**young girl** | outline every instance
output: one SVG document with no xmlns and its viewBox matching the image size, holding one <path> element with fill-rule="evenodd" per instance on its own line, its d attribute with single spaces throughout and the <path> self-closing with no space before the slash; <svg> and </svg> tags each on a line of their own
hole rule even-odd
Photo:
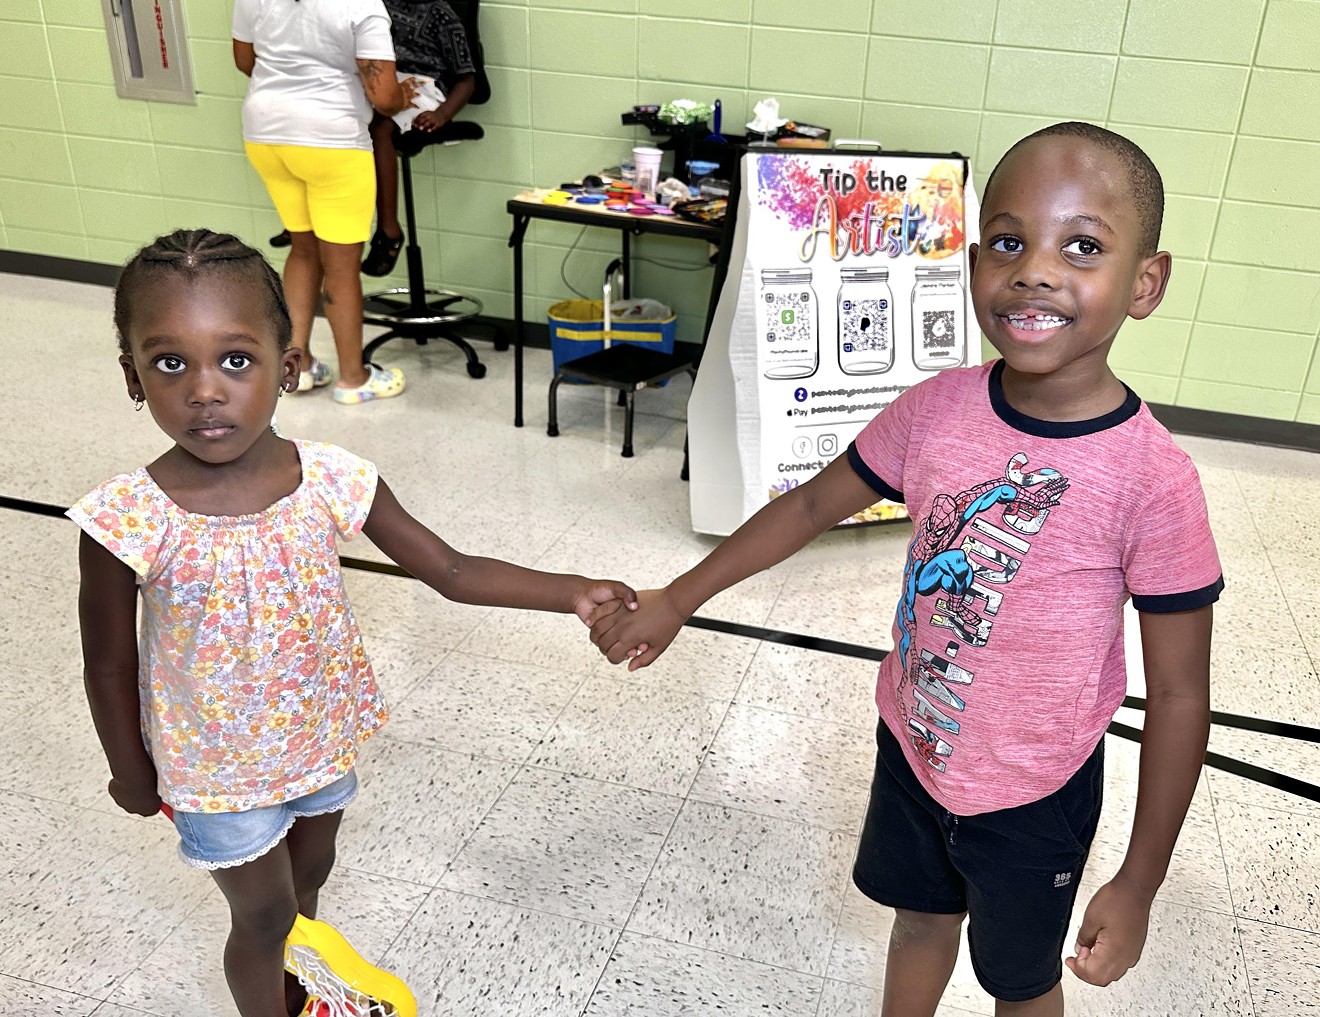
<svg viewBox="0 0 1320 1017">
<path fill-rule="evenodd" d="M 455 551 L 404 511 L 372 464 L 332 445 L 282 439 L 270 428 L 277 398 L 298 386 L 299 360 L 278 278 L 258 253 L 230 236 L 195 229 L 160 238 L 129 261 L 115 294 L 115 321 L 128 393 L 139 411 L 145 403 L 174 446 L 148 467 L 108 480 L 68 512 L 82 529 L 80 611 L 87 697 L 112 773 L 108 792 L 122 809 L 146 817 L 172 805 L 184 862 L 210 871 L 230 904 L 232 927 L 225 950 L 225 972 L 242 1017 L 286 1017 L 304 1005 L 295 983 L 287 988 L 282 971 L 283 943 L 297 913 L 315 916 L 318 892 L 331 870 L 342 811 L 357 794 L 353 768 L 360 746 L 388 717 L 343 587 L 335 540 L 364 532 L 387 555 L 444 596 L 460 602 L 576 613 L 584 622 L 598 605 L 636 600 L 625 584 L 540 572 Z M 137 633 L 138 592 L 145 606 L 141 637 Z"/>
</svg>

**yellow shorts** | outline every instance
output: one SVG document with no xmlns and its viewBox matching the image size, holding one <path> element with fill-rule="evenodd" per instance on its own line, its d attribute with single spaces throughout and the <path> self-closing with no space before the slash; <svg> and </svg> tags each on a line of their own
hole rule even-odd
<svg viewBox="0 0 1320 1017">
<path fill-rule="evenodd" d="M 311 232 L 321 240 L 341 244 L 363 243 L 370 238 L 376 191 L 373 152 L 356 149 L 334 149 L 246 142 L 245 147 L 248 158 L 261 177 L 285 228 L 291 232 Z"/>
</svg>

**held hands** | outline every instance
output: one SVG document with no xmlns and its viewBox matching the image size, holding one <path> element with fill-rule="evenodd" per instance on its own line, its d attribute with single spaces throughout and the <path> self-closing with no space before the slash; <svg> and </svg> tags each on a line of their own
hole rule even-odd
<svg viewBox="0 0 1320 1017">
<path fill-rule="evenodd" d="M 601 610 L 608 609 L 612 611 L 625 606 L 629 612 L 637 608 L 637 595 L 632 588 L 620 582 L 608 580 L 593 580 L 583 579 L 579 589 L 574 593 L 571 611 L 586 625 L 591 625 L 593 617 Z"/>
<path fill-rule="evenodd" d="M 1150 896 L 1130 886 L 1119 876 L 1099 889 L 1088 904 L 1077 938 L 1076 955 L 1064 960 L 1070 970 L 1083 981 L 1100 986 L 1105 986 L 1120 978 L 1139 961 L 1147 936 L 1151 901 Z"/>
<path fill-rule="evenodd" d="M 108 788 L 109 794 L 118 806 L 128 813 L 143 816 L 152 816 L 159 812 L 161 807 L 161 800 L 157 793 L 154 773 L 149 781 L 123 781 L 113 778 L 109 781 Z"/>
<path fill-rule="evenodd" d="M 638 607 L 631 613 L 601 608 L 591 620 L 591 639 L 613 665 L 627 659 L 629 672 L 652 664 L 674 639 L 687 619 L 675 605 L 667 589 L 643 591 L 637 596 Z"/>
</svg>

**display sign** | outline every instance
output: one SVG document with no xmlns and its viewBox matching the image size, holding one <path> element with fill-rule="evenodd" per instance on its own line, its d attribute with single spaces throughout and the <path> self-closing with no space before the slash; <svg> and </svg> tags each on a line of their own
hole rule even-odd
<svg viewBox="0 0 1320 1017">
<path fill-rule="evenodd" d="M 979 363 L 979 334 L 971 310 L 967 248 L 974 239 L 978 212 L 966 162 L 961 156 L 764 151 L 743 156 L 742 186 L 730 264 L 689 406 L 692 520 L 698 532 L 728 534 L 770 500 L 806 481 L 844 450 L 866 423 L 907 388 L 943 368 Z M 904 517 L 904 507 L 882 501 L 844 523 Z"/>
</svg>

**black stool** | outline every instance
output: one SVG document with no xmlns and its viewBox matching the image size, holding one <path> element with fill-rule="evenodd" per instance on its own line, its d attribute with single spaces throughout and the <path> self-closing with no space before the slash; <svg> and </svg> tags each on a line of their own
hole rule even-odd
<svg viewBox="0 0 1320 1017">
<path fill-rule="evenodd" d="M 677 353 L 668 354 L 626 343 L 619 344 L 565 363 L 558 368 L 550 385 L 547 435 L 556 438 L 559 434 L 557 418 L 557 394 L 559 386 L 566 380 L 575 380 L 618 389 L 625 409 L 625 426 L 622 457 L 633 457 L 634 398 L 636 391 L 685 373 L 695 380 L 696 372 L 691 356 Z"/>
<path fill-rule="evenodd" d="M 395 137 L 402 168 L 403 194 L 406 218 L 406 259 L 409 285 L 405 288 L 393 288 L 364 295 L 364 323 L 388 327 L 389 331 L 373 339 L 363 350 L 364 362 L 369 362 L 374 352 L 387 342 L 400 337 L 414 340 L 419 345 L 425 345 L 432 339 L 443 339 L 457 346 L 466 356 L 468 374 L 475 379 L 483 378 L 488 370 L 457 326 L 473 321 L 483 310 L 483 304 L 474 297 L 452 291 L 428 288 L 425 283 L 416 223 L 411 168 L 412 158 L 431 144 L 452 144 L 484 137 L 482 126 L 469 121 L 457 121 L 435 132 L 410 131 Z M 508 340 L 497 326 L 488 325 L 495 333 L 495 349 L 508 349 Z"/>
</svg>

